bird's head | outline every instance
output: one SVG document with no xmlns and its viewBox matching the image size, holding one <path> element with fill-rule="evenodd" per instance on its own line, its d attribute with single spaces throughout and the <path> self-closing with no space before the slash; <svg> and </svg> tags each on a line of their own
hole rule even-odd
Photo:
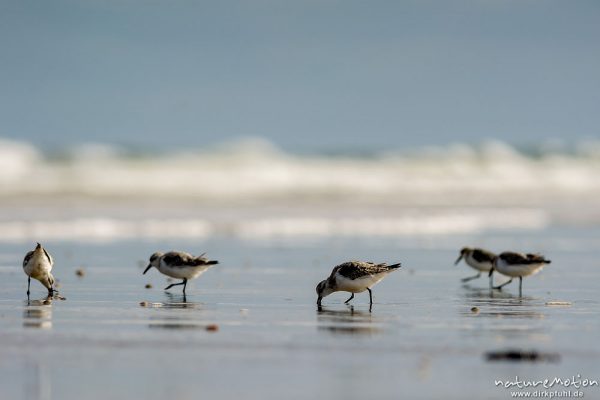
<svg viewBox="0 0 600 400">
<path fill-rule="evenodd" d="M 467 256 L 471 249 L 467 247 L 465 247 L 461 249 L 459 256 L 455 262 L 455 266 L 456 265 L 460 262 L 463 257 Z"/>
<path fill-rule="evenodd" d="M 320 307 L 322 298 L 323 298 L 329 295 L 335 291 L 328 285 L 328 280 L 323 280 L 318 284 L 316 288 L 316 292 L 318 296 L 318 298 L 317 303 Z"/>
<path fill-rule="evenodd" d="M 149 264 L 148 265 L 144 271 L 143 274 L 146 274 L 151 267 L 159 268 L 158 267 L 160 261 L 160 257 L 164 254 L 163 253 L 157 252 L 156 253 L 152 254 L 149 260 Z"/>
</svg>

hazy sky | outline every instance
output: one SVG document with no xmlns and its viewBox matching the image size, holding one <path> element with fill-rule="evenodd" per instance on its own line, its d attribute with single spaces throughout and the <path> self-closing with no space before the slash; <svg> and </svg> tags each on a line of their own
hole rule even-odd
<svg viewBox="0 0 600 400">
<path fill-rule="evenodd" d="M 0 0 L 0 135 L 45 143 L 94 142 L 182 146 L 219 142 L 245 136 L 263 136 L 288 149 L 372 149 L 452 142 L 470 142 L 492 137 L 525 145 L 545 138 L 600 137 L 600 1 L 504 0 L 441 1 L 287 0 L 202 1 L 102 0 Z"/>
</svg>

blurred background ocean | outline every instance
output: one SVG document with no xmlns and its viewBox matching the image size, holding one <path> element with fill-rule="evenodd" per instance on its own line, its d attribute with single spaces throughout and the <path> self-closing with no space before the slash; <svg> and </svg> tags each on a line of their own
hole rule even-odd
<svg viewBox="0 0 600 400">
<path fill-rule="evenodd" d="M 121 145 L 137 150 L 205 148 L 241 137 L 261 137 L 288 152 L 364 153 L 457 143 L 476 144 L 483 139 L 495 139 L 519 147 L 538 149 L 548 138 L 568 141 L 599 137 L 600 116 L 597 112 L 600 94 L 599 5 L 594 1 L 432 1 L 274 1 L 270 0 L 213 2 L 177 1 L 85 1 L 61 0 L 50 2 L 0 1 L 0 43 L 2 58 L 0 109 L 0 136 L 28 141 L 43 150 L 60 151 L 65 147 L 88 142 Z"/>
<path fill-rule="evenodd" d="M 0 385 L 4 397 L 14 399 L 114 399 L 221 398 L 443 399 L 508 398 L 510 390 L 496 387 L 493 380 L 600 377 L 598 267 L 600 240 L 600 1 L 459 0 L 455 1 L 267 0 L 242 1 L 138 0 L 0 0 Z M 500 291 L 488 291 L 486 277 L 462 285 L 459 280 L 473 272 L 453 264 L 462 246 L 544 253 L 553 263 L 524 284 L 524 296 L 516 296 L 515 283 Z M 338 263 L 351 259 L 402 263 L 404 267 L 376 287 L 372 314 L 362 294 L 347 308 L 342 294 L 328 296 L 324 312 L 316 311 L 314 286 Z M 142 273 L 150 253 L 174 249 L 207 254 L 221 263 L 188 286 L 188 297 L 163 292 L 164 275 Z M 26 281 L 20 262 L 39 240 L 55 258 L 54 272 L 66 301 L 45 299 L 42 286 L 32 284 L 32 302 L 26 301 Z M 560 362 L 488 362 L 484 354 L 509 347 L 556 355 Z"/>
<path fill-rule="evenodd" d="M 591 141 L 568 144 L 542 143 L 536 148 L 520 150 L 498 141 L 490 141 L 477 145 L 455 145 L 407 150 L 390 149 L 367 154 L 319 153 L 302 154 L 287 152 L 262 139 L 244 140 L 200 148 L 142 151 L 103 144 L 69 146 L 58 152 L 45 152 L 31 143 L 2 139 L 0 143 L 0 183 L 1 187 L 0 238 L 7 240 L 30 240 L 40 236 L 49 239 L 104 239 L 178 237 L 204 237 L 212 235 L 257 236 L 301 235 L 384 236 L 431 234 L 480 233 L 492 230 L 538 230 L 553 226 L 599 226 L 600 214 L 596 201 L 600 193 L 600 142 Z"/>
<path fill-rule="evenodd" d="M 599 225 L 598 207 L 600 155 L 600 53 L 598 47 L 600 6 L 595 2 L 460 1 L 456 2 L 416 1 L 366 3 L 361 1 L 245 2 L 77 1 L 61 0 L 52 3 L 5 1 L 0 3 L 0 45 L 2 49 L 0 112 L 0 240 L 31 240 L 36 236 L 61 239 L 155 235 L 204 236 L 216 233 L 240 235 L 321 234 L 381 235 L 484 232 L 490 229 L 541 229 L 554 225 Z"/>
</svg>

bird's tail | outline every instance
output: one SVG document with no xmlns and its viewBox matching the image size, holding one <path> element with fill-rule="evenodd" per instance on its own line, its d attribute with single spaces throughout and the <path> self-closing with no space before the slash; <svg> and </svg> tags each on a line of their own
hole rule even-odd
<svg viewBox="0 0 600 400">
<path fill-rule="evenodd" d="M 397 269 L 401 267 L 401 263 L 395 263 L 397 264 L 388 265 L 387 268 L 390 269 Z"/>
<path fill-rule="evenodd" d="M 206 262 L 205 265 L 213 265 L 218 264 L 220 263 L 216 260 L 210 260 Z"/>
<path fill-rule="evenodd" d="M 541 263 L 550 264 L 551 262 L 551 260 L 545 259 L 542 255 L 536 254 L 527 254 L 527 258 L 532 261 Z"/>
</svg>

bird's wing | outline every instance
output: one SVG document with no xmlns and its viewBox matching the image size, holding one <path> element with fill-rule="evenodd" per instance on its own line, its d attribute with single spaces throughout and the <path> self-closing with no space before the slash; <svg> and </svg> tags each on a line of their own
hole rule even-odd
<svg viewBox="0 0 600 400">
<path fill-rule="evenodd" d="M 524 255 L 519 253 L 507 252 L 501 254 L 501 258 L 505 260 L 507 263 L 512 264 L 527 264 L 531 263 L 528 258 Z"/>
<path fill-rule="evenodd" d="M 23 267 L 25 267 L 28 263 L 32 257 L 34 253 L 34 251 L 29 251 L 25 256 L 23 262 Z"/>
<path fill-rule="evenodd" d="M 167 252 L 162 257 L 162 261 L 166 264 L 173 266 L 185 266 L 194 265 L 194 258 L 189 255 L 189 254 L 181 252 Z"/>
<path fill-rule="evenodd" d="M 49 253 L 47 252 L 45 248 L 43 248 L 44 253 L 47 258 L 49 263 L 51 264 L 49 265 L 53 265 L 53 260 Z"/>
<path fill-rule="evenodd" d="M 330 287 L 331 286 L 335 286 L 336 279 L 335 277 L 338 272 L 342 267 L 345 264 L 341 264 L 333 268 L 331 273 L 327 280 Z"/>
<path fill-rule="evenodd" d="M 188 266 L 192 266 L 211 265 L 216 263 L 215 261 L 211 261 L 204 257 L 195 257 L 187 253 L 181 252 L 169 252 L 162 256 L 162 260 L 167 264 L 174 266 L 180 266 L 184 267 Z"/>
<path fill-rule="evenodd" d="M 493 259 L 497 256 L 493 253 L 482 249 L 474 249 L 472 255 L 472 256 L 476 261 L 481 262 L 493 261 Z"/>
<path fill-rule="evenodd" d="M 345 277 L 353 280 L 364 276 L 369 275 L 385 272 L 387 272 L 389 269 L 385 263 L 381 264 L 377 264 L 369 262 L 354 261 L 350 261 L 342 264 L 337 267 L 332 272 L 333 276 L 335 272 Z"/>
</svg>

